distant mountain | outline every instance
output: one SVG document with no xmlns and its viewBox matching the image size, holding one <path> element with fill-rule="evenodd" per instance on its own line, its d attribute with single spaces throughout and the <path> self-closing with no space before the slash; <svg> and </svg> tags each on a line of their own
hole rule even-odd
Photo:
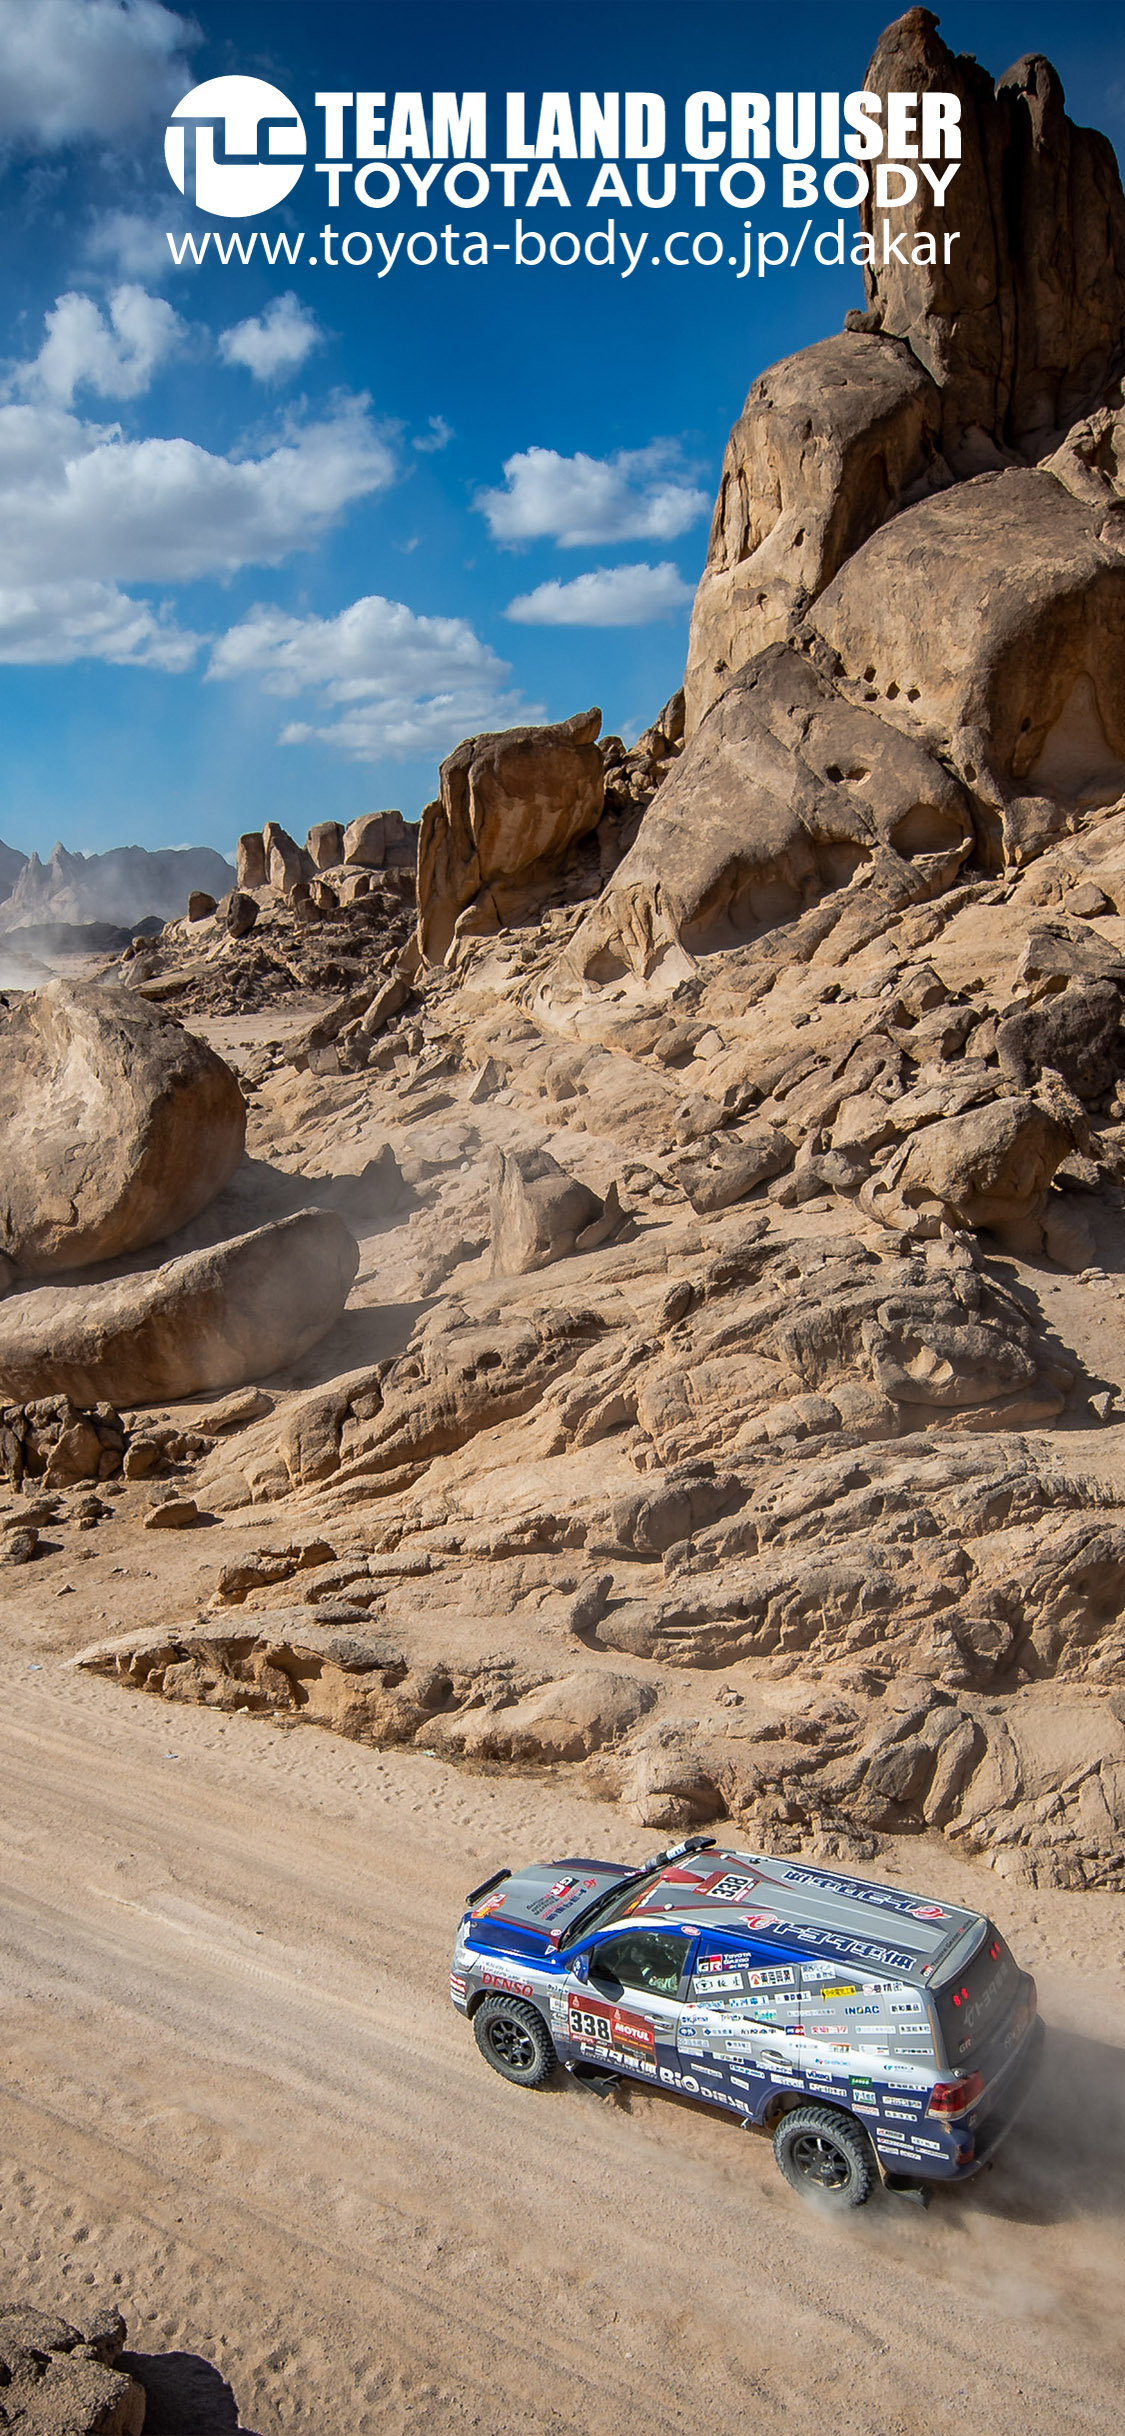
<svg viewBox="0 0 1125 2436">
<path fill-rule="evenodd" d="M 0 839 L 0 903 L 9 898 L 27 862 L 27 857 L 16 849 L 9 846 Z"/>
<path fill-rule="evenodd" d="M 216 851 L 202 847 L 153 851 L 134 846 L 121 847 L 86 857 L 57 844 L 46 864 L 35 853 L 27 860 L 2 847 L 0 857 L 9 857 L 18 865 L 0 908 L 0 934 L 34 925 L 108 923 L 129 928 L 152 916 L 167 920 L 185 913 L 189 893 L 200 889 L 220 898 L 235 885 L 235 870 Z M 0 884 L 9 866 L 0 858 Z"/>
</svg>

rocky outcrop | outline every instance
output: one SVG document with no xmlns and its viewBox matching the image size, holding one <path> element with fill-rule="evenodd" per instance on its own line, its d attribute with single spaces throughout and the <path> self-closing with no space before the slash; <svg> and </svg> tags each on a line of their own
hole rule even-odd
<svg viewBox="0 0 1125 2436">
<path fill-rule="evenodd" d="M 457 931 L 492 929 L 534 890 L 536 879 L 597 824 L 604 805 L 605 770 L 596 742 L 602 714 L 595 709 L 552 727 L 516 729 L 467 739 L 440 767 L 440 797 L 423 812 L 418 871 L 419 941 L 424 957 L 437 964 L 445 960 Z"/>
<path fill-rule="evenodd" d="M 126 2325 L 114 2307 L 102 2312 L 85 2335 L 62 2318 L 20 2305 L 0 2306 L 0 2377 L 2 2425 L 40 2436 L 140 2436 L 145 2422 L 145 2393 L 133 2377 L 115 2366 L 125 2343 Z"/>
<path fill-rule="evenodd" d="M 1115 801 L 1125 789 L 1125 560 L 1115 532 L 1043 470 L 1014 469 L 980 476 L 906 510 L 857 550 L 822 594 L 811 622 L 837 656 L 848 696 L 896 728 L 935 743 L 973 798 L 980 841 L 993 868 L 1019 861 L 1062 830 L 1075 813 Z"/>
<path fill-rule="evenodd" d="M 861 883 L 889 905 L 909 903 L 948 884 L 971 849 L 972 831 L 965 791 L 924 743 L 889 726 L 859 703 L 847 701 L 809 653 L 775 643 L 739 674 L 710 713 L 666 782 L 610 886 L 583 922 L 565 958 L 560 978 L 600 984 L 630 974 L 646 980 L 661 970 L 667 983 L 687 975 L 695 957 L 753 939 L 800 915 L 827 894 Z"/>
<path fill-rule="evenodd" d="M 343 1221 L 328 1211 L 312 1210 L 165 1264 L 148 1272 L 103 1284 L 55 1286 L 15 1295 L 0 1305 L 0 1394 L 15 1404 L 61 1394 L 86 1407 L 107 1398 L 115 1404 L 143 1404 L 236 1386 L 263 1377 L 295 1360 L 323 1337 L 342 1312 L 358 1266 L 358 1247 Z"/>
<path fill-rule="evenodd" d="M 147 1247 L 194 1217 L 228 1181 L 242 1158 L 246 1108 L 236 1078 L 221 1058 L 166 1016 L 121 991 L 59 981 L 19 1001 L 3 1016 L 0 1118 L 3 1176 L 0 1185 L 0 1250 L 28 1276 L 65 1271 Z"/>
<path fill-rule="evenodd" d="M 1120 655 L 1119 614 L 1105 599 L 1122 488 L 1119 377 L 1125 361 L 1125 202 L 1111 144 L 1067 119 L 1059 78 L 1043 57 L 1024 58 L 995 85 L 975 60 L 950 53 L 929 10 L 914 7 L 881 37 L 863 87 L 876 95 L 954 93 L 961 105 L 961 148 L 941 207 L 922 169 L 891 164 L 894 185 L 914 183 L 913 198 L 887 207 L 869 195 L 859 212 L 875 258 L 865 270 L 867 312 L 849 314 L 845 331 L 775 365 L 755 382 L 728 445 L 704 571 L 693 612 L 686 681 L 688 735 L 740 667 L 774 641 L 791 638 L 827 587 L 858 559 L 844 661 L 881 715 L 901 720 L 910 702 L 920 730 L 948 750 L 956 727 L 977 729 L 951 756 L 968 783 L 969 762 L 988 774 L 983 799 L 994 828 L 1008 795 L 1074 796 L 1121 761 L 1114 667 Z M 1009 472 L 993 500 L 961 507 L 956 488 L 968 477 L 1039 464 L 1087 511 L 1084 530 L 1040 480 L 1019 488 Z M 953 719 L 933 695 L 958 691 L 964 670 L 989 664 L 992 701 L 977 721 Z M 1043 785 L 999 784 L 1027 777 L 1054 731 Z M 864 551 L 873 534 L 890 527 L 890 560 Z M 1052 667 L 1048 635 L 1058 623 L 1063 649 Z M 1030 648 L 1012 632 L 1026 587 L 1023 624 Z M 993 579 L 968 600 L 983 562 Z M 901 590 L 903 565 L 912 567 L 912 599 Z M 988 519 L 1003 520 L 1008 553 Z M 990 752 L 991 715 L 1002 730 Z"/>
<path fill-rule="evenodd" d="M 770 644 L 787 639 L 845 560 L 912 493 L 949 477 L 938 453 L 940 402 L 935 384 L 905 344 L 846 331 L 784 359 L 755 381 L 727 444 L 704 569 L 693 609 L 685 685 L 687 727 L 690 734 L 744 662 Z"/>
<path fill-rule="evenodd" d="M 930 184 L 919 177 L 917 198 L 894 216 L 896 232 L 906 235 L 898 258 L 878 259 L 864 275 L 871 321 L 881 332 L 904 340 L 941 390 L 942 445 L 956 471 L 976 471 L 1005 447 L 1032 458 L 1091 405 L 1119 363 L 1125 319 L 1125 202 L 1112 146 L 1104 135 L 1069 121 L 1058 74 L 1040 54 L 1022 59 L 995 84 L 973 58 L 951 54 L 930 11 L 914 7 L 883 34 L 867 71 L 865 89 L 874 93 L 943 91 L 958 94 L 962 104 L 962 158 L 954 185 L 955 213 L 936 209 Z M 914 260 L 916 234 L 933 236 L 933 262 Z M 961 234 L 946 263 L 943 236 L 952 224 Z M 875 216 L 868 202 L 860 214 L 869 229 Z"/>
</svg>

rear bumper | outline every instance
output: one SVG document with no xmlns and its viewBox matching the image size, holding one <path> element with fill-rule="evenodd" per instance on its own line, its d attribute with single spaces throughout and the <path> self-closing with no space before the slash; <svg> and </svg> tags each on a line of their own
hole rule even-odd
<svg viewBox="0 0 1125 2436">
<path fill-rule="evenodd" d="M 920 2160 L 910 2168 L 912 2178 L 959 2182 L 968 2180 L 987 2166 L 1021 2114 L 1030 2096 L 1041 2062 L 1046 2029 L 1041 2019 L 1037 2018 L 996 2102 L 976 2125 L 950 2126 L 948 2152 L 942 2160 Z"/>
<path fill-rule="evenodd" d="M 1024 2051 L 999 2100 L 976 2130 L 973 2158 L 963 2170 L 964 2175 L 975 2173 L 989 2163 L 1026 2105 L 1041 2064 L 1045 2037 L 1045 2025 L 1038 2016 L 1026 2042 Z"/>
</svg>

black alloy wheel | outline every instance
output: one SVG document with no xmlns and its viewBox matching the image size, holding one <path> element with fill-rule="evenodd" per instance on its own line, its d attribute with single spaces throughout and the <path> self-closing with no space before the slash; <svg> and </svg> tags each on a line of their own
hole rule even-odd
<svg viewBox="0 0 1125 2436">
<path fill-rule="evenodd" d="M 810 2106 L 797 2108 L 784 2116 L 774 2136 L 774 2154 L 781 2172 L 794 2190 L 841 2208 L 856 2208 L 869 2198 L 878 2173 L 867 2134 L 856 2121 L 828 2107 Z"/>
<path fill-rule="evenodd" d="M 488 2063 L 507 2080 L 524 2087 L 538 2088 L 549 2078 L 557 2060 L 555 2050 L 543 2018 L 533 2006 L 519 1999 L 500 1995 L 487 1997 L 473 2015 L 473 2029 L 478 2047 Z"/>
</svg>

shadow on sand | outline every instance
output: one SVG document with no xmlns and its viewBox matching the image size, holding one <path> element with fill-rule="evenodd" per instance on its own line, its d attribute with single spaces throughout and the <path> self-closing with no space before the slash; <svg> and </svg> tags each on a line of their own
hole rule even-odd
<svg viewBox="0 0 1125 2436">
<path fill-rule="evenodd" d="M 143 2354 L 125 2351 L 117 2364 L 135 2378 L 146 2394 L 145 2436 L 255 2436 L 242 2420 L 232 2389 L 213 2364 L 197 2355 L 186 2353 Z"/>
</svg>

